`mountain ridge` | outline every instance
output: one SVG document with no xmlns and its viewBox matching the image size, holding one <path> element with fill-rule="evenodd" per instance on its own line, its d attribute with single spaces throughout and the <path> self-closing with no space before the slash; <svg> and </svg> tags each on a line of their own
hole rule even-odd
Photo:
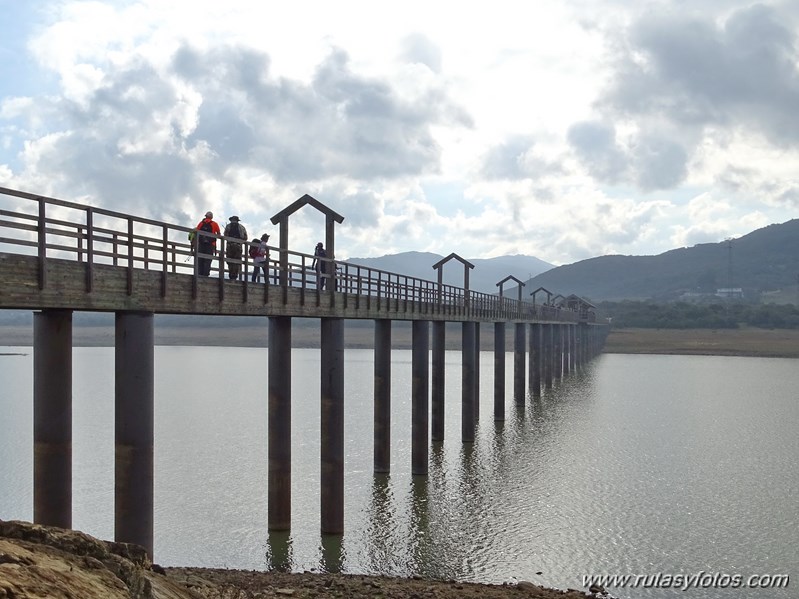
<svg viewBox="0 0 799 599">
<path fill-rule="evenodd" d="M 491 294 L 498 293 L 497 283 L 511 274 L 520 280 L 524 280 L 553 268 L 553 265 L 535 257 L 521 254 L 485 258 L 463 258 L 476 267 L 469 270 L 470 290 Z M 444 256 L 430 252 L 409 251 L 370 258 L 351 257 L 344 262 L 433 281 L 437 281 L 437 272 L 432 266 L 444 258 Z M 443 283 L 462 288 L 464 277 L 464 266 L 455 259 L 443 266 Z"/>
<path fill-rule="evenodd" d="M 777 290 L 794 289 L 799 281 L 799 219 L 793 219 L 780 224 L 771 224 L 734 239 L 673 249 L 656 255 L 640 256 L 610 255 L 596 257 L 553 268 L 525 281 L 525 287 L 532 290 L 542 286 L 553 292 L 567 295 L 573 293 L 593 301 L 644 300 L 671 301 L 692 295 L 712 295 L 722 288 L 740 288 L 747 299 L 757 299 L 764 293 Z"/>
</svg>

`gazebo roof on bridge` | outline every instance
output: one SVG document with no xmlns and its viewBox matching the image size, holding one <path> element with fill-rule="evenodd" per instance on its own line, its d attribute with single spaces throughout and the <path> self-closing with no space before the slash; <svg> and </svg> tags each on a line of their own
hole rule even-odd
<svg viewBox="0 0 799 599">
<path fill-rule="evenodd" d="M 432 267 L 433 269 L 437 269 L 443 266 L 447 262 L 453 258 L 461 262 L 464 266 L 472 269 L 476 267 L 473 264 L 461 257 L 455 253 L 452 253 L 447 256 L 436 263 Z"/>
<path fill-rule="evenodd" d="M 277 225 L 298 210 L 306 205 L 310 205 L 318 210 L 333 220 L 339 223 L 343 222 L 344 217 L 323 204 L 308 194 L 304 194 L 303 196 L 276 214 L 270 219 L 273 225 Z"/>
</svg>

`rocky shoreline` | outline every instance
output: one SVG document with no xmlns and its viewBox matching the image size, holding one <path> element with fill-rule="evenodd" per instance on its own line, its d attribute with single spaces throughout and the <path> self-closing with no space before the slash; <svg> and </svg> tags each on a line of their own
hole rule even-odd
<svg viewBox="0 0 799 599">
<path fill-rule="evenodd" d="M 263 599 L 272 597 L 331 598 L 457 599 L 496 599 L 508 597 L 523 599 L 579 599 L 609 597 L 602 589 L 594 588 L 588 591 L 547 589 L 525 581 L 515 584 L 489 585 L 451 581 L 339 574 L 265 572 L 198 568 L 164 568 L 151 563 L 143 548 L 132 544 L 103 541 L 81 532 L 37 525 L 25 522 L 0 520 L 0 598 L 27 599 L 41 598 L 122 599 Z"/>
</svg>

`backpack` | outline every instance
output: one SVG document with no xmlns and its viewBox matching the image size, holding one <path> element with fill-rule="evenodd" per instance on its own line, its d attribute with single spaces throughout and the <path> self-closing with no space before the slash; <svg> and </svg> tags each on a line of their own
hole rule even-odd
<svg viewBox="0 0 799 599">
<path fill-rule="evenodd" d="M 252 240 L 253 245 L 250 246 L 249 251 L 249 256 L 254 259 L 259 256 L 260 241 L 257 237 Z"/>
<path fill-rule="evenodd" d="M 241 233 L 240 232 L 239 222 L 231 222 L 228 228 L 228 232 L 226 235 L 229 237 L 240 238 Z"/>
<path fill-rule="evenodd" d="M 203 220 L 197 229 L 208 233 L 213 233 L 213 229 L 210 220 Z M 198 236 L 201 246 L 205 248 L 214 244 L 215 240 L 213 238 L 205 236 Z"/>
</svg>

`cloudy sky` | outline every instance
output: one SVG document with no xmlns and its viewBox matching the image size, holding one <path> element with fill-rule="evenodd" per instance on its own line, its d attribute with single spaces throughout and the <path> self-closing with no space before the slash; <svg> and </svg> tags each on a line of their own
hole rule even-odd
<svg viewBox="0 0 799 599">
<path fill-rule="evenodd" d="M 678 247 L 718 241 L 799 216 L 799 1 L 751 3 L 732 0 L 577 0 L 432 2 L 198 0 L 93 2 L 0 0 L 0 185 L 193 226 L 208 208 L 222 221 L 237 213 L 252 234 L 275 231 L 268 219 L 303 194 L 309 194 L 346 217 L 337 230 L 337 258 L 364 257 L 414 250 L 476 258 L 525 253 L 559 265 L 605 254 L 655 254 Z M 291 249 L 310 252 L 323 235 L 322 215 L 308 207 L 292 218 Z"/>
</svg>

